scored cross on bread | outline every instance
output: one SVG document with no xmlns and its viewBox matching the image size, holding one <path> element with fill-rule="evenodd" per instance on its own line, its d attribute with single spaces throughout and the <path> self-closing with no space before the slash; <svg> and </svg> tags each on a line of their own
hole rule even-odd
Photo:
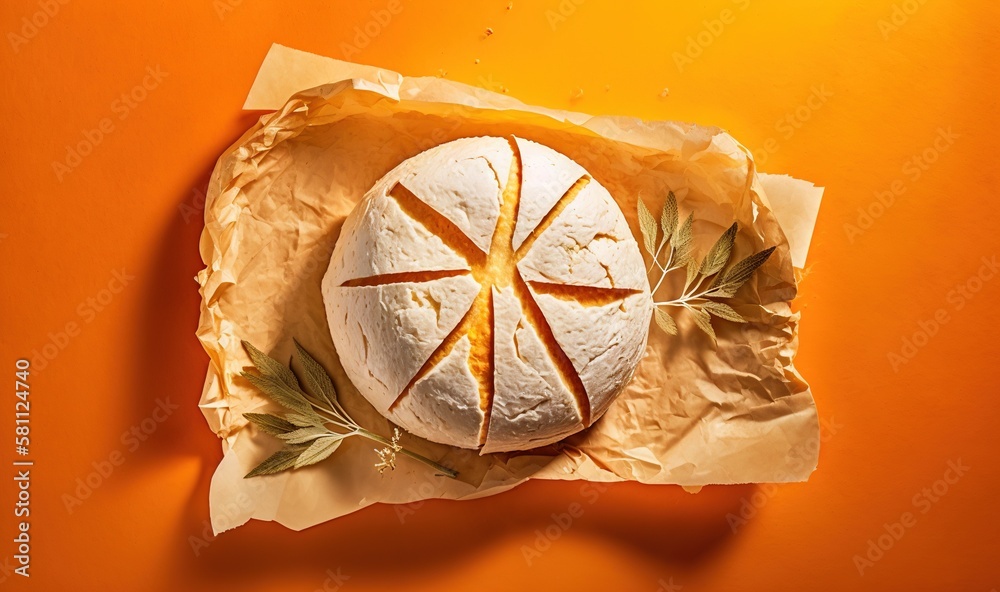
<svg viewBox="0 0 1000 592">
<path fill-rule="evenodd" d="M 574 162 L 547 147 L 519 138 L 466 138 L 444 144 L 411 158 L 383 177 L 346 220 L 323 285 L 332 335 L 345 370 L 358 389 L 380 412 L 409 431 L 430 440 L 489 452 L 526 449 L 555 442 L 593 423 L 625 387 L 644 349 L 651 308 L 642 256 L 621 211 L 606 190 Z"/>
</svg>

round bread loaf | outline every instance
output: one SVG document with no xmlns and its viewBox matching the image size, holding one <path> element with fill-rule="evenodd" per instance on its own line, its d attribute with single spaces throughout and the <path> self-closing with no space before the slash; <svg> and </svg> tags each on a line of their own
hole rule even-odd
<svg viewBox="0 0 1000 592">
<path fill-rule="evenodd" d="M 652 307 L 642 256 L 623 214 L 611 195 L 578 164 L 548 147 L 519 138 L 475 137 L 447 142 L 404 161 L 378 181 L 346 219 L 322 285 L 331 334 L 345 372 L 366 399 L 386 417 L 408 431 L 432 441 L 489 452 L 523 450 L 553 443 L 594 423 L 628 384 L 645 348 Z"/>
</svg>

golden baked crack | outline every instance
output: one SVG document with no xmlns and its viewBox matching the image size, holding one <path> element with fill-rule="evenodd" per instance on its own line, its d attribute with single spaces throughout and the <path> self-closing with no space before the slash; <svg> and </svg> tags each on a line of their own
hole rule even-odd
<svg viewBox="0 0 1000 592">
<path fill-rule="evenodd" d="M 563 300 L 573 300 L 585 306 L 603 306 L 613 302 L 620 302 L 630 295 L 641 294 L 641 290 L 614 288 L 597 288 L 589 286 L 584 286 L 538 282 L 530 282 L 529 284 L 535 293 L 551 295 Z"/>
<path fill-rule="evenodd" d="M 398 203 L 403 211 L 433 234 L 438 237 L 448 246 L 468 261 L 470 265 L 482 265 L 485 260 L 485 255 L 455 224 L 432 208 L 402 185 L 396 184 L 389 193 Z"/>
<path fill-rule="evenodd" d="M 579 178 L 543 218 L 540 223 L 526 238 L 517 251 L 518 259 L 523 258 L 530 250 L 535 241 L 542 233 L 550 227 L 552 223 L 566 208 L 591 180 L 587 176 Z"/>
<path fill-rule="evenodd" d="M 344 287 L 357 287 L 374 286 L 398 283 L 416 283 L 429 282 L 434 280 L 468 274 L 469 270 L 449 270 L 406 272 L 380 275 L 354 279 L 345 281 L 341 286 Z"/>
<path fill-rule="evenodd" d="M 522 304 L 525 316 L 536 330 L 552 357 L 556 369 L 572 395 L 579 409 L 581 421 L 584 425 L 590 425 L 590 404 L 586 389 L 578 373 L 570 359 L 559 345 L 554 336 L 553 331 L 524 281 L 518 276 L 515 285 L 515 293 Z"/>
</svg>

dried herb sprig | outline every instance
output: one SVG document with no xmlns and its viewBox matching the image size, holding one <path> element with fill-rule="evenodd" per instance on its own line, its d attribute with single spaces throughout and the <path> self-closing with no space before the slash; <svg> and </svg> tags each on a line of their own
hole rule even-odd
<svg viewBox="0 0 1000 592">
<path fill-rule="evenodd" d="M 389 445 L 381 449 L 374 449 L 379 456 L 380 462 L 375 465 L 381 474 L 386 470 L 395 470 L 396 453 L 403 451 L 399 441 L 401 434 L 399 428 L 394 428 L 393 436 Z"/>
<path fill-rule="evenodd" d="M 729 267 L 738 230 L 738 224 L 734 222 L 715 243 L 699 264 L 694 260 L 693 237 L 693 212 L 680 222 L 677 202 L 673 191 L 669 193 L 658 222 L 642 201 L 638 199 L 638 216 L 644 247 L 654 260 L 647 273 L 656 269 L 659 276 L 651 291 L 654 302 L 654 318 L 657 325 L 668 334 L 677 335 L 676 320 L 664 309 L 681 308 L 690 311 L 697 326 L 716 341 L 716 335 L 711 323 L 712 316 L 733 322 L 746 323 L 746 319 L 728 304 L 718 300 L 731 298 L 769 258 L 775 247 L 771 247 L 743 259 Z M 680 295 L 674 299 L 657 301 L 656 295 L 668 274 L 685 268 L 686 279 Z M 669 245 L 665 263 L 661 263 L 663 251 Z"/>
<path fill-rule="evenodd" d="M 397 427 L 391 440 L 365 429 L 355 422 L 341 405 L 331 379 L 323 367 L 296 341 L 295 346 L 303 370 L 302 377 L 309 392 L 302 389 L 296 376 L 289 368 L 259 350 L 247 341 L 241 342 L 259 374 L 243 372 L 242 376 L 288 411 L 284 416 L 264 413 L 248 413 L 242 414 L 259 429 L 282 440 L 284 444 L 283 448 L 266 459 L 247 474 L 245 478 L 276 473 L 315 464 L 329 457 L 347 438 L 359 436 L 386 446 L 383 450 L 375 450 L 381 461 L 375 464 L 380 473 L 395 468 L 396 452 L 401 453 L 425 464 L 451 479 L 457 477 L 457 472 L 399 445 L 400 432 Z"/>
</svg>

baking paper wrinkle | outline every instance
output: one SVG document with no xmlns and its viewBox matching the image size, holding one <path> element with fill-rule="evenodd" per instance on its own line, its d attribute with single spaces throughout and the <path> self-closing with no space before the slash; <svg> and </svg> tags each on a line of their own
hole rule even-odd
<svg viewBox="0 0 1000 592">
<path fill-rule="evenodd" d="M 197 276 L 203 300 L 198 335 L 211 360 L 200 404 L 210 428 L 223 439 L 224 457 L 212 479 L 210 497 L 213 530 L 218 533 L 253 519 L 275 520 L 292 529 L 303 529 L 377 503 L 408 503 L 430 498 L 469 499 L 500 493 L 530 478 L 679 484 L 692 492 L 707 484 L 804 481 L 815 468 L 820 435 L 812 393 L 793 366 L 799 317 L 789 306 L 796 292 L 792 267 L 803 267 L 823 189 L 790 177 L 754 173 L 747 150 L 721 129 L 676 122 L 589 115 L 526 105 L 512 97 L 438 78 L 409 78 L 384 69 L 344 62 L 274 45 L 263 63 L 243 108 L 271 111 L 220 157 L 209 185 L 200 250 L 206 266 Z M 344 218 L 372 185 L 399 162 L 441 142 L 477 135 L 515 135 L 547 145 L 578 162 L 613 194 L 637 236 L 636 195 L 657 213 L 668 189 L 676 192 L 683 215 L 695 210 L 697 243 L 704 252 L 734 217 L 740 224 L 737 258 L 774 244 L 778 248 L 733 304 L 756 321 L 747 325 L 719 322 L 717 350 L 684 314 L 677 315 L 679 338 L 651 329 L 645 355 L 627 389 L 594 426 L 553 446 L 518 454 L 484 455 L 403 435 L 403 444 L 459 471 L 458 480 L 444 478 L 403 456 L 396 470 L 379 475 L 372 442 L 349 438 L 331 459 L 316 466 L 264 478 L 241 478 L 280 444 L 245 423 L 242 412 L 276 408 L 238 375 L 249 363 L 239 343 L 244 338 L 282 361 L 290 360 L 294 336 L 330 371 L 344 406 L 363 426 L 388 436 L 393 427 L 366 402 L 343 375 L 328 330 L 319 284 Z M 759 298 L 765 308 L 739 303 Z"/>
</svg>

